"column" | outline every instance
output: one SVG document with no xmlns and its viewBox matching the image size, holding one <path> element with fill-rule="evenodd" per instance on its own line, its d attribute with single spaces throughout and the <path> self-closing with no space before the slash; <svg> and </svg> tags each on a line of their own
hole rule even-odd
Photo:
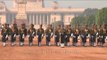
<svg viewBox="0 0 107 60">
<path fill-rule="evenodd" d="M 12 21 L 12 14 L 10 14 L 10 19 L 8 23 L 10 24 Z"/>
<path fill-rule="evenodd" d="M 41 24 L 41 13 L 39 16 L 39 24 Z"/>
<path fill-rule="evenodd" d="M 44 21 L 45 23 L 45 19 L 44 16 L 45 17 L 44 13 L 42 18 L 43 18 L 43 22 L 44 26 L 45 24 Z"/>
<path fill-rule="evenodd" d="M 47 24 L 50 24 L 50 14 L 48 14 L 47 17 Z"/>
<path fill-rule="evenodd" d="M 38 14 L 36 14 L 36 26 L 38 23 Z"/>
<path fill-rule="evenodd" d="M 45 16 L 45 23 L 47 26 L 47 13 Z"/>
<path fill-rule="evenodd" d="M 43 14 L 41 14 L 41 24 L 43 24 Z"/>
<path fill-rule="evenodd" d="M 53 21 L 52 14 L 48 14 L 50 15 L 50 22 L 52 25 Z"/>
<path fill-rule="evenodd" d="M 44 21 L 43 21 L 45 25 L 46 23 L 46 14 L 44 14 Z"/>
<path fill-rule="evenodd" d="M 35 17 L 33 13 L 33 20 L 32 22 L 34 25 L 35 21 Z"/>
<path fill-rule="evenodd" d="M 29 14 L 27 14 L 28 23 L 29 25 Z"/>
<path fill-rule="evenodd" d="M 65 15 L 61 14 L 61 20 L 63 26 L 64 24 L 64 16 Z"/>
<path fill-rule="evenodd" d="M 31 24 L 33 24 L 33 13 L 31 16 Z"/>
<path fill-rule="evenodd" d="M 28 24 L 30 21 L 30 14 L 28 14 Z"/>
<path fill-rule="evenodd" d="M 38 14 L 38 26 L 40 23 L 40 14 Z"/>
<path fill-rule="evenodd" d="M 48 19 L 49 17 L 49 24 L 51 24 L 51 22 L 50 13 Z"/>
<path fill-rule="evenodd" d="M 49 23 L 48 15 L 46 16 L 47 18 L 47 26 Z"/>
<path fill-rule="evenodd" d="M 29 24 L 31 24 L 31 13 L 29 16 Z"/>
<path fill-rule="evenodd" d="M 36 24 L 36 14 L 34 14 L 34 19 L 35 17 L 34 21 L 35 26 Z"/>
</svg>

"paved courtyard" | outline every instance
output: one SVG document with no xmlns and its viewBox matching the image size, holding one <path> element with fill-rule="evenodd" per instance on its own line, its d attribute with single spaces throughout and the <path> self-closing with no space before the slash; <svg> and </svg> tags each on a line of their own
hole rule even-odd
<svg viewBox="0 0 107 60">
<path fill-rule="evenodd" d="M 62 48 L 54 46 L 45 46 L 45 39 L 43 39 L 42 44 L 42 46 L 40 47 L 37 46 L 37 40 L 35 37 L 34 42 L 34 46 L 30 47 L 28 46 L 28 42 L 26 38 L 25 45 L 26 46 L 20 47 L 18 44 L 20 43 L 17 43 L 17 45 L 13 47 L 9 44 L 11 43 L 8 43 L 6 47 L 2 47 L 2 43 L 0 41 L 0 60 L 72 60 L 70 59 L 75 60 L 107 60 L 107 44 L 106 42 L 105 47 L 81 47 L 83 46 L 75 47 L 72 46 L 68 47 Z M 52 42 L 51 40 L 52 44 L 54 44 L 53 39 Z"/>
</svg>

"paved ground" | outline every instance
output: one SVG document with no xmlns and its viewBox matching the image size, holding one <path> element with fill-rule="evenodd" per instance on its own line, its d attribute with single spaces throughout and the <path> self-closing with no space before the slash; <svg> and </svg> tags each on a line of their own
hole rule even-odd
<svg viewBox="0 0 107 60">
<path fill-rule="evenodd" d="M 0 60 L 72 60 L 70 59 L 75 60 L 107 60 L 107 44 L 106 42 L 105 47 L 101 48 L 103 47 L 81 47 L 83 46 L 75 47 L 72 46 L 68 47 L 62 48 L 54 46 L 52 46 L 48 47 L 44 45 L 45 43 L 45 38 L 42 42 L 43 46 L 39 47 L 37 45 L 37 41 L 36 37 L 34 43 L 35 45 L 31 47 L 30 48 L 27 44 L 27 42 L 28 42 L 26 38 L 26 45 L 23 47 L 18 46 L 18 42 L 16 46 L 12 47 L 11 47 L 9 42 L 8 44 L 6 47 L 2 47 L 1 41 L 0 44 Z M 53 40 L 52 43 L 53 45 Z"/>
</svg>

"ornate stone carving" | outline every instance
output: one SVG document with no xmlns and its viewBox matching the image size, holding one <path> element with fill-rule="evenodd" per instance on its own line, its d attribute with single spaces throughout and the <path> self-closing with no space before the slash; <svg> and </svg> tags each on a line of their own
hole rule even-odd
<svg viewBox="0 0 107 60">
<path fill-rule="evenodd" d="M 22 23 L 28 24 L 26 12 L 26 0 L 17 0 L 18 8 L 18 12 L 16 16 L 16 21 L 14 21 L 18 24 L 19 28 Z"/>
</svg>

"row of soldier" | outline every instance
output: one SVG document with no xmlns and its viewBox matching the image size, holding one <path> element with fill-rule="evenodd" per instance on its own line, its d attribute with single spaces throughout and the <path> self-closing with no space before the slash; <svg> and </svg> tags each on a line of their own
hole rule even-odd
<svg viewBox="0 0 107 60">
<path fill-rule="evenodd" d="M 16 36 L 19 35 L 19 45 L 22 46 L 24 45 L 24 40 L 25 42 L 24 38 L 27 36 L 28 36 L 29 42 L 29 46 L 32 46 L 33 44 L 33 40 L 36 35 L 38 36 L 38 46 L 41 46 L 41 43 L 44 36 L 46 36 L 46 45 L 49 46 L 51 45 L 51 42 L 50 41 L 53 36 L 55 39 L 55 45 L 58 46 L 64 47 L 65 46 L 70 46 L 70 38 L 74 39 L 73 40 L 72 42 L 73 46 L 78 46 L 78 40 L 79 38 L 82 42 L 82 45 L 85 46 L 86 46 L 87 39 L 89 39 L 90 45 L 91 46 L 95 46 L 95 44 L 97 44 L 100 46 L 104 46 L 105 41 L 107 38 L 106 39 L 107 34 L 107 30 L 105 25 L 99 26 L 98 27 L 95 25 L 91 25 L 93 26 L 89 29 L 88 27 L 87 29 L 87 25 L 83 25 L 81 28 L 81 30 L 77 24 L 75 27 L 76 28 L 71 29 L 71 26 L 69 25 L 66 26 L 64 30 L 63 26 L 62 28 L 61 25 L 57 26 L 57 27 L 54 32 L 54 28 L 53 30 L 52 25 L 48 25 L 47 29 L 45 31 L 42 27 L 42 25 L 39 26 L 41 27 L 37 30 L 35 29 L 33 24 L 32 23 L 27 31 L 25 24 L 22 24 L 20 29 L 17 28 L 17 24 L 13 24 L 11 28 L 10 28 L 8 24 L 4 24 L 4 25 L 1 31 L 3 46 L 6 46 L 6 43 L 10 34 L 11 38 L 11 45 L 14 46 L 16 41 Z M 97 39 L 97 43 L 96 42 Z"/>
</svg>

